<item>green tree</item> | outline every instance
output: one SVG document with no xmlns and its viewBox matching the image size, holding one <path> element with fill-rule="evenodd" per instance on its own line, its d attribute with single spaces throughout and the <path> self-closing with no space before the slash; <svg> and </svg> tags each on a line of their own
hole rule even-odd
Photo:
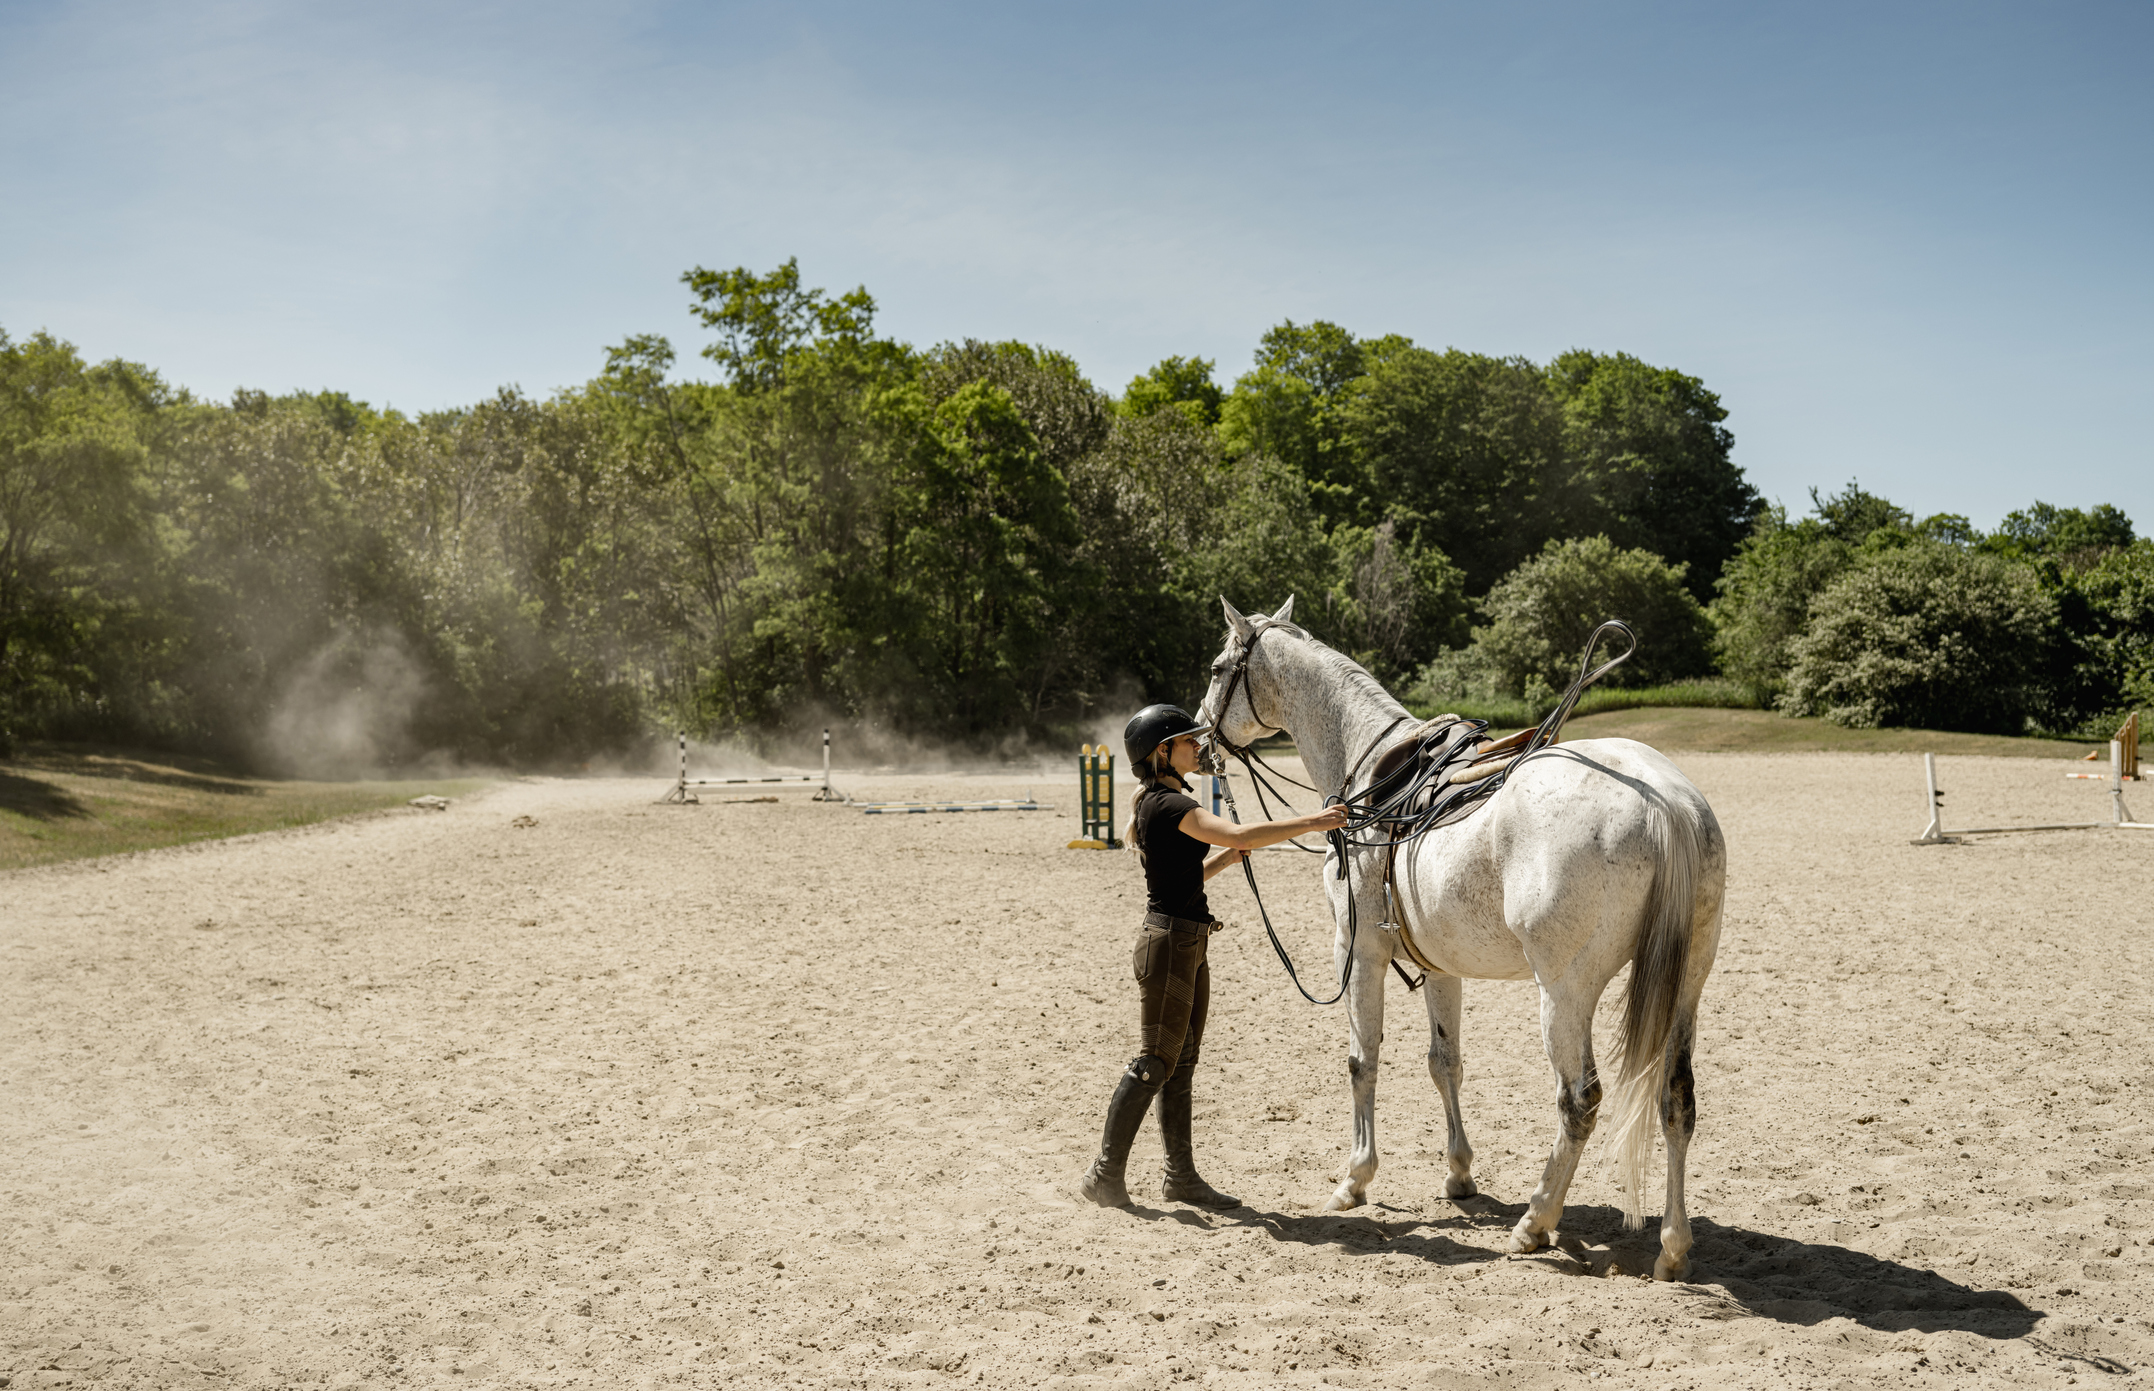
<svg viewBox="0 0 2154 1391">
<path fill-rule="evenodd" d="M 1083 374 L 1074 360 L 1058 351 L 1014 342 L 990 343 L 968 339 L 960 344 L 944 344 L 929 352 L 920 365 L 919 382 L 932 402 L 941 403 L 969 384 L 992 385 L 1007 394 L 1031 430 L 1045 463 L 1066 474 L 1104 445 L 1116 419 L 1112 404 Z"/>
<path fill-rule="evenodd" d="M 1291 465 L 1265 454 L 1246 454 L 1235 460 L 1219 485 L 1219 505 L 1212 530 L 1193 547 L 1177 577 L 1177 587 L 1194 602 L 1214 609 L 1205 615 L 1208 634 L 1215 640 L 1220 629 L 1215 606 L 1222 595 L 1247 611 L 1272 611 L 1288 596 L 1328 596 L 1334 587 L 1337 557 L 1309 481 Z M 1304 612 L 1297 602 L 1298 620 L 1327 641 L 1339 638 L 1329 615 Z"/>
<path fill-rule="evenodd" d="M 1711 611 L 1721 672 L 1746 685 L 1761 704 L 1769 704 L 1781 692 L 1792 657 L 1791 645 L 1808 626 L 1811 603 L 1854 562 L 1856 548 L 1833 534 L 1821 520 L 1813 517 L 1790 522 L 1783 507 L 1773 505 L 1758 519 L 1752 534 L 1721 573 Z"/>
<path fill-rule="evenodd" d="M 727 371 L 733 384 L 745 390 L 762 390 L 777 384 L 785 375 L 788 356 L 810 343 L 837 344 L 866 351 L 873 342 L 872 323 L 876 305 L 864 286 L 832 299 L 821 289 L 803 289 L 796 257 L 764 276 L 743 267 L 720 272 L 697 267 L 681 276 L 698 300 L 691 312 L 719 337 L 702 352 Z"/>
<path fill-rule="evenodd" d="M 1146 699 L 1185 700 L 1210 658 L 1217 625 L 1216 594 L 1207 596 L 1195 573 L 1218 538 L 1223 497 L 1231 485 L 1216 434 L 1177 409 L 1117 417 L 1103 445 L 1075 462 L 1068 478 L 1083 540 L 1073 569 L 1083 597 L 1069 606 L 1070 626 L 1057 645 L 1078 660 L 1070 695 L 1081 712 L 1126 695 L 1131 680 Z"/>
<path fill-rule="evenodd" d="M 1630 355 L 1570 351 L 1553 360 L 1544 378 L 1562 413 L 1569 491 L 1575 495 L 1569 526 L 1604 531 L 1620 546 L 1644 547 L 1686 567 L 1691 589 L 1701 600 L 1711 596 L 1715 581 L 1758 517 L 1763 503 L 1731 458 L 1733 441 L 1719 397 L 1695 377 L 1647 364 Z"/>
<path fill-rule="evenodd" d="M 1387 520 L 1369 528 L 1342 522 L 1331 530 L 1332 580 L 1322 599 L 1321 618 L 1339 646 L 1386 685 L 1404 681 L 1444 647 L 1464 641 L 1469 633 L 1462 572 L 1439 550 L 1421 547 L 1402 535 L 1393 521 Z"/>
<path fill-rule="evenodd" d="M 2041 698 L 2042 653 L 2055 607 L 2028 566 L 1947 545 L 1919 541 L 1866 555 L 1814 600 L 1809 628 L 1791 644 L 1792 660 L 1780 706 L 1791 714 L 1816 715 L 1850 727 L 1906 726 L 2021 734 Z"/>
<path fill-rule="evenodd" d="M 1252 371 L 1238 379 L 1231 394 L 1222 402 L 1219 429 L 1229 458 L 1264 453 L 1289 465 L 1318 487 L 1317 497 L 1328 516 L 1344 515 L 1364 505 L 1364 479 L 1349 450 L 1341 448 L 1337 408 L 1344 392 L 1364 371 L 1365 345 L 1339 325 L 1319 320 L 1305 326 L 1286 321 L 1262 335 Z"/>
<path fill-rule="evenodd" d="M 975 382 L 928 409 L 901 474 L 895 498 L 903 628 L 930 697 L 956 731 L 979 732 L 1002 725 L 1016 712 L 1037 720 L 1047 697 L 1041 651 L 1053 628 L 1060 567 L 1078 538 L 1066 480 L 1042 459 L 1036 438 L 1006 390 Z"/>
<path fill-rule="evenodd" d="M 136 620 L 155 599 L 155 587 L 140 583 L 153 536 L 146 475 L 147 444 L 156 411 L 168 397 L 161 383 L 146 369 L 119 360 L 92 367 L 68 344 L 40 331 L 17 343 L 0 330 L 0 751 L 17 736 L 64 713 L 108 707 L 113 664 L 143 632 Z"/>
<path fill-rule="evenodd" d="M 892 482 L 920 413 L 886 403 L 919 369 L 909 349 L 872 335 L 873 300 L 860 290 L 836 300 L 801 286 L 795 263 L 770 273 L 693 271 L 686 278 L 699 293 L 698 317 L 721 336 L 706 353 L 729 370 L 727 386 L 669 382 L 672 348 L 660 337 L 635 338 L 614 351 L 595 395 L 641 472 L 657 479 L 669 503 L 678 564 L 672 581 L 673 609 L 686 620 L 656 678 L 675 717 L 689 727 L 735 729 L 807 719 L 817 710 L 862 714 L 892 672 L 888 635 L 893 581 L 886 571 L 895 548 Z"/>
<path fill-rule="evenodd" d="M 2132 545 L 2135 531 L 2128 516 L 2112 504 L 2101 504 L 2091 509 L 2064 508 L 2037 501 L 2029 508 L 2009 513 L 1992 536 L 1984 539 L 1985 548 L 2010 558 L 2051 562 L 2053 566 L 2080 568 L 2095 564 L 2109 552 Z"/>
<path fill-rule="evenodd" d="M 2054 732 L 2105 738 L 2130 709 L 2154 710 L 2154 539 L 2136 538 L 2128 543 L 2104 547 L 2090 564 L 2057 572 L 2049 592 L 2059 606 L 2056 642 L 2039 723 Z M 2083 557 L 2095 548 L 2076 545 L 2063 554 Z"/>
<path fill-rule="evenodd" d="M 1218 424 L 1226 394 L 1213 379 L 1214 361 L 1205 358 L 1171 356 L 1131 381 L 1118 407 L 1124 415 L 1142 417 L 1171 406 L 1183 410 L 1195 424 L 1208 427 Z"/>
<path fill-rule="evenodd" d="M 1438 658 L 1424 673 L 1421 684 L 1435 695 L 1507 696 L 1545 704 L 1574 680 L 1586 641 L 1601 622 L 1613 618 L 1629 624 L 1638 640 L 1637 653 L 1603 680 L 1613 686 L 1651 685 L 1701 675 L 1711 670 L 1710 629 L 1703 610 L 1685 586 L 1683 571 L 1644 549 L 1621 549 L 1604 536 L 1554 542 L 1493 587 L 1481 604 L 1489 623 L 1475 628 L 1469 647 Z"/>
<path fill-rule="evenodd" d="M 1883 497 L 1863 490 L 1857 481 L 1851 480 L 1841 492 L 1822 497 L 1816 488 L 1810 489 L 1814 512 L 1825 533 L 1848 545 L 1861 545 L 1880 529 L 1903 535 L 1913 529 L 1912 515 Z"/>
<path fill-rule="evenodd" d="M 1791 522 L 1780 505 L 1769 506 L 1757 517 L 1750 534 L 1722 572 L 1710 610 L 1721 672 L 1747 685 L 1760 704 L 1771 704 L 1782 693 L 1793 656 L 1793 643 L 1808 627 L 1812 603 L 1864 555 L 1890 550 L 1920 539 L 1961 546 L 1977 536 L 1964 517 L 1941 513 L 1917 525 L 1907 511 L 1851 481 L 1841 492 L 1826 496 L 1811 488 L 1813 515 Z"/>
<path fill-rule="evenodd" d="M 1464 572 L 1467 592 L 1479 594 L 1559 535 L 1576 506 L 1563 465 L 1563 418 L 1537 367 L 1522 359 L 1500 359 L 1453 350 L 1439 354 L 1391 339 L 1365 352 L 1366 372 L 1346 389 L 1336 410 L 1342 450 L 1357 467 L 1332 471 L 1335 484 L 1353 475 L 1357 506 L 1343 513 L 1365 526 L 1390 517 L 1416 546 L 1440 550 Z"/>
</svg>

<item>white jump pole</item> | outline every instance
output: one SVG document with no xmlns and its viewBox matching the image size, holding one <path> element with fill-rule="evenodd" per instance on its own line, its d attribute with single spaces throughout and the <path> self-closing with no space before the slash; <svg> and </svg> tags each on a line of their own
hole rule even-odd
<svg viewBox="0 0 2154 1391">
<path fill-rule="evenodd" d="M 1927 844 L 1942 843 L 1945 834 L 1941 826 L 1941 793 L 1937 787 L 1934 754 L 1926 751 L 1923 756 L 1927 792 L 1926 803 L 1928 822 L 1916 844 Z"/>
<path fill-rule="evenodd" d="M 822 757 L 823 761 L 822 786 L 811 800 L 826 802 L 835 802 L 841 800 L 831 786 L 831 746 L 830 731 L 826 726 L 822 733 Z"/>
<path fill-rule="evenodd" d="M 1929 819 L 1921 836 L 1913 844 L 1947 844 L 1956 836 L 2025 832 L 2111 828 L 2154 829 L 2154 824 L 2132 821 L 2122 793 L 2123 750 L 2121 741 L 2111 740 L 2110 744 L 2112 819 L 2105 821 L 1945 829 L 1942 825 L 1941 792 L 1937 785 L 1934 754 L 1923 754 Z"/>
</svg>

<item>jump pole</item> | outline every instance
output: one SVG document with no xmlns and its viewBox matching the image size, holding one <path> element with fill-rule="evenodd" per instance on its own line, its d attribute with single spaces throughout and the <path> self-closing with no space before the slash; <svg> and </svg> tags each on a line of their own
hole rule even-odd
<svg viewBox="0 0 2154 1391">
<path fill-rule="evenodd" d="M 688 790 L 694 787 L 775 784 L 812 783 L 818 781 L 814 774 L 740 778 L 720 778 L 692 779 L 688 777 L 686 732 L 677 732 L 678 769 L 676 782 L 660 800 L 661 804 L 694 805 L 698 799 Z M 824 766 L 820 788 L 811 801 L 840 801 L 831 786 L 829 775 L 829 732 L 827 728 L 823 731 L 823 752 Z"/>
<path fill-rule="evenodd" d="M 844 800 L 833 789 L 830 779 L 831 763 L 831 748 L 830 731 L 827 727 L 822 730 L 822 785 L 810 800 L 824 802 L 832 802 Z"/>
<path fill-rule="evenodd" d="M 1051 805 L 1041 804 L 1028 798 L 962 802 L 930 803 L 859 803 L 851 804 L 866 815 L 902 815 L 939 813 L 1052 810 Z"/>
<path fill-rule="evenodd" d="M 1919 845 L 1951 843 L 1958 836 L 2021 832 L 2111 828 L 2122 829 L 2154 829 L 2154 824 L 2135 821 L 2123 797 L 2125 750 L 2121 739 L 2109 742 L 2112 818 L 2106 821 L 1945 829 L 1942 824 L 1941 791 L 1937 784 L 1934 753 L 1923 754 L 1927 796 L 1928 823 L 1920 837 L 1912 843 Z"/>
</svg>

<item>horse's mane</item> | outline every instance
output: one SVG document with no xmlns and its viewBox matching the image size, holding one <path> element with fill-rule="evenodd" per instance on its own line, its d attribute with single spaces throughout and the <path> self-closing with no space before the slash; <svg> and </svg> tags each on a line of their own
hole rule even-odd
<svg viewBox="0 0 2154 1391">
<path fill-rule="evenodd" d="M 1339 676 L 1347 686 L 1357 689 L 1382 705 L 1400 706 L 1400 702 L 1363 667 L 1350 657 L 1327 644 L 1295 623 L 1260 616 L 1251 620 L 1258 631 L 1275 630 L 1304 642 L 1314 649 L 1320 661 Z M 1228 639 L 1233 642 L 1231 630 Z"/>
</svg>

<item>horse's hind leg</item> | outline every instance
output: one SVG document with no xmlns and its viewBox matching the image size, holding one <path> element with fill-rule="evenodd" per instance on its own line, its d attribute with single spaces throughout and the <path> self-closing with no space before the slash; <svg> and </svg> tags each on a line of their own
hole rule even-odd
<svg viewBox="0 0 2154 1391">
<path fill-rule="evenodd" d="M 1655 1279 L 1666 1281 L 1688 1279 L 1693 1238 L 1686 1211 L 1684 1191 L 1687 1147 L 1696 1125 L 1692 1052 L 1695 1018 L 1687 1014 L 1677 1020 L 1670 1044 L 1667 1074 L 1659 1100 L 1667 1158 L 1666 1195 L 1661 1231 L 1661 1252 L 1655 1261 Z"/>
<path fill-rule="evenodd" d="M 1658 1100 L 1667 1158 L 1666 1191 L 1661 1228 L 1661 1251 L 1655 1262 L 1656 1280 L 1686 1280 L 1690 1277 L 1693 1237 L 1687 1213 L 1685 1193 L 1687 1151 L 1697 1120 L 1693 1066 L 1697 1016 L 1705 983 L 1716 951 L 1720 925 L 1717 901 L 1702 916 L 1693 938 L 1687 977 L 1665 1049 L 1665 1075 Z M 1720 889 L 1717 879 L 1711 886 L 1716 899 Z"/>
<path fill-rule="evenodd" d="M 1431 973 L 1426 978 L 1425 991 L 1431 1028 L 1427 1066 L 1441 1096 L 1446 1113 L 1448 1175 L 1445 1186 L 1446 1196 L 1456 1199 L 1474 1196 L 1478 1190 L 1472 1176 L 1473 1151 L 1466 1135 L 1460 1099 L 1463 1076 L 1463 1056 L 1460 1035 L 1462 1016 L 1462 981 L 1454 975 Z"/>
<path fill-rule="evenodd" d="M 1591 1039 L 1592 994 L 1581 990 L 1557 991 L 1542 986 L 1542 1023 L 1546 1053 L 1558 1076 L 1559 1134 L 1541 1179 L 1508 1243 L 1511 1252 L 1530 1252 L 1553 1240 L 1562 1216 L 1565 1199 L 1584 1146 L 1596 1126 L 1602 1090 L 1594 1064 Z"/>
</svg>

